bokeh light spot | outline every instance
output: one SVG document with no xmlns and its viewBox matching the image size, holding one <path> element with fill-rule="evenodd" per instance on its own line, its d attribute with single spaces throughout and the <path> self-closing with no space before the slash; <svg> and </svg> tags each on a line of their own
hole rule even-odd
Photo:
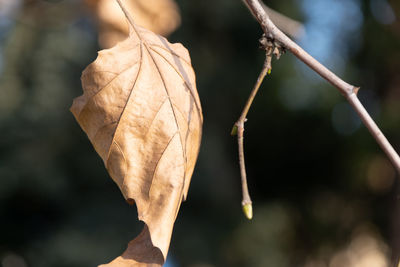
<svg viewBox="0 0 400 267">
<path fill-rule="evenodd" d="M 378 155 L 373 158 L 370 162 L 367 172 L 367 183 L 370 190 L 376 193 L 385 193 L 390 189 L 394 182 L 395 176 L 395 171 L 390 162 L 382 155 Z"/>
<path fill-rule="evenodd" d="M 23 257 L 14 253 L 6 253 L 1 262 L 2 265 L 0 266 L 5 267 L 27 267 L 27 265 Z"/>
<path fill-rule="evenodd" d="M 370 8 L 372 13 L 374 17 L 379 23 L 387 25 L 392 23 L 395 22 L 396 18 L 395 14 L 390 4 L 385 0 L 371 0 L 370 3 Z"/>
</svg>

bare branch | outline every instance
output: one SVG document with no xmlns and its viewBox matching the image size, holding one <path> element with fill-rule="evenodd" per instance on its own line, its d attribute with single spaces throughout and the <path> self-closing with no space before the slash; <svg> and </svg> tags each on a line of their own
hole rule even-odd
<svg viewBox="0 0 400 267">
<path fill-rule="evenodd" d="M 271 69 L 271 56 L 270 54 L 266 56 L 263 67 L 246 103 L 240 117 L 234 126 L 231 134 L 233 135 L 237 134 L 238 143 L 239 161 L 241 177 L 242 189 L 242 204 L 243 210 L 247 218 L 250 219 L 252 218 L 252 202 L 248 190 L 247 181 L 247 177 L 245 168 L 244 145 L 243 146 L 244 132 L 244 124 L 247 120 L 246 117 L 254 99 L 263 80 L 266 75 Z"/>
<path fill-rule="evenodd" d="M 278 60 L 285 51 L 286 49 L 272 39 L 263 34 L 259 41 L 260 43 L 260 48 L 265 51 L 265 58 L 263 66 L 255 85 L 254 86 L 240 116 L 238 120 L 235 124 L 232 130 L 231 134 L 233 135 L 238 134 L 238 145 L 240 169 L 241 174 L 242 188 L 242 195 L 243 199 L 242 202 L 243 210 L 247 218 L 250 219 L 252 218 L 252 203 L 248 191 L 247 184 L 247 180 L 245 168 L 245 160 L 244 155 L 243 140 L 244 124 L 247 120 L 246 116 L 259 89 L 261 84 L 265 77 L 267 73 L 270 74 L 272 68 L 271 65 L 273 54 Z"/>
<path fill-rule="evenodd" d="M 253 88 L 240 116 L 238 120 L 235 124 L 232 130 L 231 134 L 233 135 L 238 134 L 238 142 L 239 160 L 241 177 L 242 187 L 242 202 L 243 210 L 247 218 L 250 219 L 252 218 L 252 203 L 248 192 L 247 179 L 245 167 L 245 161 L 243 144 L 244 134 L 244 124 L 247 120 L 246 117 L 254 99 L 267 73 L 270 74 L 272 68 L 271 65 L 273 55 L 275 55 L 278 60 L 285 51 L 286 49 L 272 39 L 263 34 L 259 41 L 260 43 L 260 48 L 265 51 L 265 58 L 263 66 L 258 78 Z"/>
<path fill-rule="evenodd" d="M 400 158 L 379 128 L 375 123 L 363 106 L 357 97 L 358 88 L 345 82 L 316 60 L 278 29 L 271 20 L 258 0 L 244 0 L 247 6 L 258 21 L 264 32 L 267 36 L 278 42 L 322 77 L 325 79 L 338 89 L 345 97 L 353 107 L 360 117 L 363 122 L 377 142 L 389 158 L 396 169 L 400 174 Z"/>
</svg>

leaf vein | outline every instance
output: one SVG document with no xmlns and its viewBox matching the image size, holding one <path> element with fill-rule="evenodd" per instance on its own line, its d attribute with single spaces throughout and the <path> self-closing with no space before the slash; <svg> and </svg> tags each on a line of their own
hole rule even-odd
<svg viewBox="0 0 400 267">
<path fill-rule="evenodd" d="M 159 164 L 165 152 L 170 145 L 175 136 L 178 134 L 180 135 L 179 129 L 178 131 L 177 131 L 173 134 L 167 143 L 164 149 L 160 155 L 160 156 L 157 160 L 156 165 L 155 165 L 151 180 L 152 181 L 150 187 L 149 186 L 149 191 L 147 193 L 150 198 L 150 195 L 151 189 L 154 183 L 153 184 L 153 180 L 157 171 Z"/>
<path fill-rule="evenodd" d="M 175 68 L 174 64 L 173 64 L 161 54 L 157 51 L 154 48 L 153 50 L 150 46 L 150 49 L 156 53 L 162 58 L 165 60 L 167 64 L 171 66 L 180 77 L 183 81 L 185 85 L 189 91 L 194 102 L 196 106 L 197 111 L 201 119 L 200 113 L 201 114 L 200 108 L 198 104 L 194 95 L 194 93 L 192 87 L 188 85 L 187 81 L 185 79 L 179 71 Z"/>
<path fill-rule="evenodd" d="M 120 73 L 115 75 L 107 84 L 100 88 L 96 93 L 91 96 L 90 100 L 86 102 L 84 106 L 82 108 L 80 114 L 82 114 L 82 111 L 85 110 L 88 105 L 90 101 L 91 100 L 97 95 L 105 88 L 114 81 L 117 77 L 121 75 L 133 67 L 138 63 L 136 61 L 135 63 L 131 65 L 125 69 Z M 107 72 L 109 71 L 104 71 Z M 112 73 L 114 72 L 109 72 Z M 83 74 L 82 76 L 84 76 Z M 80 119 L 80 116 L 79 117 Z"/>
<path fill-rule="evenodd" d="M 156 44 L 150 44 L 150 48 L 151 46 L 152 50 L 157 51 L 152 47 L 156 47 L 161 49 L 177 57 L 187 64 L 191 69 L 192 67 L 192 66 L 190 62 L 189 62 L 178 54 L 172 50 L 170 50 L 160 45 Z"/>
<path fill-rule="evenodd" d="M 155 119 L 158 115 L 159 114 L 162 107 L 168 99 L 168 97 L 166 97 L 163 101 L 161 105 L 159 107 L 156 113 L 153 117 L 150 123 L 150 124 L 147 129 L 144 135 L 144 137 L 146 137 L 148 133 L 149 132 L 152 125 L 155 120 Z"/>
<path fill-rule="evenodd" d="M 180 129 L 179 123 L 178 123 L 175 111 L 175 109 L 170 97 L 169 92 L 166 85 L 164 76 L 163 76 L 161 71 L 152 54 L 150 51 L 151 50 L 155 52 L 159 55 L 155 50 L 148 47 L 146 43 L 145 46 L 154 64 L 157 69 L 164 86 L 166 93 L 168 96 L 169 102 L 171 106 L 176 124 L 179 132 L 179 139 L 181 144 L 180 146 L 182 151 L 182 155 L 184 160 L 184 171 L 185 169 L 183 180 L 183 185 L 186 178 L 187 159 L 186 154 L 186 150 L 184 147 L 184 146 Z"/>
<path fill-rule="evenodd" d="M 126 102 L 117 121 L 117 125 L 112 137 L 111 144 L 114 142 L 115 136 L 118 130 L 119 126 L 119 124 L 128 104 L 134 88 L 141 72 L 143 57 L 142 45 L 141 47 L 140 45 L 140 59 L 138 71 L 133 84 L 130 91 Z M 110 145 L 107 156 L 107 162 L 108 160 L 110 155 L 111 147 Z"/>
</svg>

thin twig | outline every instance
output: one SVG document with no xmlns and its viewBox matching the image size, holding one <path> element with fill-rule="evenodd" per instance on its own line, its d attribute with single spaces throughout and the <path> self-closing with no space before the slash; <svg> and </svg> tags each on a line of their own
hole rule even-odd
<svg viewBox="0 0 400 267">
<path fill-rule="evenodd" d="M 244 124 L 247 120 L 246 117 L 254 99 L 266 74 L 271 70 L 271 55 L 266 55 L 263 67 L 251 92 L 249 97 L 237 122 L 236 122 L 232 133 L 235 134 L 237 133 L 238 145 L 239 157 L 239 161 L 241 177 L 242 189 L 242 204 L 243 210 L 247 218 L 250 219 L 252 218 L 252 202 L 248 191 L 246 170 L 245 169 L 245 163 L 243 142 Z"/>
<path fill-rule="evenodd" d="M 382 149 L 387 155 L 398 172 L 400 173 L 400 158 L 379 128 L 375 123 L 363 106 L 357 97 L 357 93 L 360 88 L 349 84 L 344 81 L 337 76 L 316 60 L 299 46 L 278 29 L 270 19 L 262 6 L 258 0 L 245 0 L 247 5 L 251 12 L 256 18 L 266 35 L 278 42 L 322 77 L 325 79 L 338 89 L 345 97 L 358 114 L 363 122 Z"/>
</svg>

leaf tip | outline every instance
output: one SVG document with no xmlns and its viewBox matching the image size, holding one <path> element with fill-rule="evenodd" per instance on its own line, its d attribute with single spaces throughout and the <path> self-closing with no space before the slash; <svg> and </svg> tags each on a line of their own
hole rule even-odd
<svg viewBox="0 0 400 267">
<path fill-rule="evenodd" d="M 253 216 L 252 205 L 251 203 L 247 203 L 249 204 L 244 204 L 243 207 L 243 211 L 247 219 L 251 220 Z"/>
</svg>

